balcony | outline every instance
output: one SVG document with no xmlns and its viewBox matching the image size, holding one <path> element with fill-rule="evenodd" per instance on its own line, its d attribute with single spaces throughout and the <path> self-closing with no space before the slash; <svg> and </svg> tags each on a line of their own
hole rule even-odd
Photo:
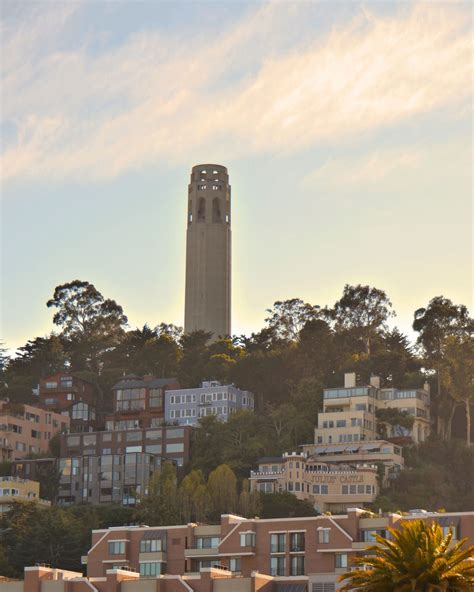
<svg viewBox="0 0 474 592">
<path fill-rule="evenodd" d="M 208 548 L 189 548 L 184 550 L 184 554 L 185 558 L 194 558 L 211 557 L 215 557 L 219 555 L 219 547 L 210 547 Z"/>
</svg>

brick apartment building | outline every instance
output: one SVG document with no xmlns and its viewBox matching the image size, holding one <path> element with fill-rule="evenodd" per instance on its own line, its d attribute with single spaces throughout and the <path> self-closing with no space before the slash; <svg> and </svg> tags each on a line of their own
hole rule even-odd
<svg viewBox="0 0 474 592">
<path fill-rule="evenodd" d="M 96 384 L 64 372 L 60 372 L 39 381 L 39 404 L 46 409 L 70 416 L 70 432 L 86 432 L 101 429 L 103 425 L 102 419 L 97 415 L 97 400 L 99 395 Z"/>
<path fill-rule="evenodd" d="M 151 375 L 141 377 L 134 375 L 127 375 L 112 387 L 113 395 L 113 414 L 106 417 L 106 430 L 120 430 L 124 429 L 158 427 L 163 424 L 165 417 L 165 394 L 167 390 L 180 388 L 176 378 L 156 378 Z"/>
<path fill-rule="evenodd" d="M 403 516 L 399 514 L 375 515 L 353 508 L 343 515 L 272 519 L 247 519 L 232 515 L 223 515 L 219 525 L 190 524 L 164 527 L 126 526 L 93 531 L 91 548 L 83 561 L 87 566 L 87 580 L 80 574 L 39 567 L 25 568 L 25 583 L 0 583 L 0 592 L 86 592 L 226 592 L 334 592 L 339 589 L 338 577 L 350 567 L 351 558 L 361 555 L 368 546 L 373 543 L 375 533 L 385 534 L 389 527 L 396 527 L 404 521 L 420 518 L 438 522 L 444 530 L 453 529 L 455 541 L 467 536 L 469 545 L 474 543 L 474 512 L 456 513 L 429 513 L 418 510 Z"/>
<path fill-rule="evenodd" d="M 5 401 L 0 401 L 0 449 L 1 461 L 10 461 L 21 458 L 32 453 L 47 453 L 51 438 L 58 432 L 68 429 L 70 424 L 69 418 L 58 413 L 33 406 Z"/>
</svg>

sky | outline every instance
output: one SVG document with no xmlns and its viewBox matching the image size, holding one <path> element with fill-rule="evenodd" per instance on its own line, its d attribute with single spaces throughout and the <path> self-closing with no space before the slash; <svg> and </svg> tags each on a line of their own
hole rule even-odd
<svg viewBox="0 0 474 592">
<path fill-rule="evenodd" d="M 187 186 L 192 165 L 215 162 L 228 167 L 232 189 L 233 223 L 232 328 L 234 335 L 259 330 L 273 301 L 297 297 L 313 304 L 331 305 L 341 296 L 344 284 L 369 284 L 386 291 L 398 315 L 392 323 L 410 335 L 413 312 L 440 294 L 472 308 L 472 131 L 473 80 L 472 7 L 471 2 L 270 2 L 98 1 L 36 2 L 2 0 L 1 5 L 1 314 L 0 338 L 12 351 L 30 339 L 52 331 L 52 311 L 45 306 L 56 285 L 76 279 L 86 280 L 123 306 L 131 328 L 165 322 L 183 325 Z"/>
</svg>

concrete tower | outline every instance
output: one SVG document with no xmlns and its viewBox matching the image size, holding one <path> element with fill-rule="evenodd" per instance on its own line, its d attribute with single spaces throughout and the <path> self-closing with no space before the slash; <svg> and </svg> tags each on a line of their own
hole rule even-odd
<svg viewBox="0 0 474 592">
<path fill-rule="evenodd" d="M 213 164 L 201 164 L 193 167 L 188 192 L 185 311 L 185 333 L 199 330 L 212 331 L 214 339 L 231 334 L 231 188 L 226 167 Z"/>
</svg>

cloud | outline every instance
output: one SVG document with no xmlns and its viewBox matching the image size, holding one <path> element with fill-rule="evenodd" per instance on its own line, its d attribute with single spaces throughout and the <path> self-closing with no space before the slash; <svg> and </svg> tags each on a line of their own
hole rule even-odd
<svg viewBox="0 0 474 592">
<path fill-rule="evenodd" d="M 354 158 L 332 158 L 320 167 L 304 177 L 301 182 L 303 187 L 325 186 L 335 188 L 347 187 L 352 189 L 356 186 L 364 185 L 368 186 L 375 184 L 391 175 L 405 174 L 410 171 L 416 169 L 426 158 L 426 147 L 417 146 L 409 148 L 405 147 L 399 148 L 380 149 Z"/>
<path fill-rule="evenodd" d="M 2 121 L 17 130 L 13 140 L 4 146 L 2 172 L 3 179 L 66 178 L 108 178 L 158 162 L 185 164 L 202 157 L 223 159 L 277 152 L 295 153 L 310 147 L 345 142 L 364 132 L 377 130 L 442 109 L 464 107 L 471 95 L 471 39 L 469 12 L 454 4 L 402 5 L 395 15 L 382 16 L 365 9 L 355 18 L 328 31 L 317 31 L 307 4 L 265 4 L 254 9 L 234 25 L 221 31 L 201 31 L 184 39 L 178 31 L 168 34 L 151 30 L 132 34 L 120 45 L 92 53 L 86 42 L 72 49 L 61 41 L 80 6 L 71 2 L 51 18 L 52 10 L 3 25 Z M 381 166 L 375 158 L 368 168 L 374 170 Z M 306 30 L 299 42 L 293 33 Z"/>
</svg>

